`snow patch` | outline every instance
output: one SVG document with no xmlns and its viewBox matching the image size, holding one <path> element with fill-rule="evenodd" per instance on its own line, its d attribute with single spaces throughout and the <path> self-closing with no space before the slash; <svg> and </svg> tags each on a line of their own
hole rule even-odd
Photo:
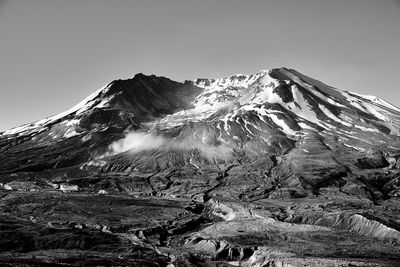
<svg viewBox="0 0 400 267">
<path fill-rule="evenodd" d="M 34 130 L 40 127 L 44 127 L 49 124 L 64 117 L 73 113 L 79 114 L 87 110 L 92 107 L 92 101 L 102 93 L 108 90 L 109 86 L 108 85 L 101 88 L 94 92 L 86 98 L 70 109 L 66 111 L 39 121 L 33 122 L 35 123 L 28 124 L 13 128 L 7 131 L 3 132 L 2 136 L 3 135 L 17 134 L 23 132 L 27 131 Z"/>
</svg>

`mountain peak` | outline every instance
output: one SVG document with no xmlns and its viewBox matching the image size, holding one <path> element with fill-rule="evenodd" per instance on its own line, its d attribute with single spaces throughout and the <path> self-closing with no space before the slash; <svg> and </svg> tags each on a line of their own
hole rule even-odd
<svg viewBox="0 0 400 267">
<path fill-rule="evenodd" d="M 282 130 L 284 134 L 293 135 L 307 129 L 323 129 L 331 131 L 338 125 L 356 125 L 365 131 L 374 132 L 399 133 L 399 126 L 392 120 L 400 115 L 400 109 L 377 97 L 371 96 L 366 96 L 337 89 L 302 74 L 295 70 L 282 67 L 269 70 L 261 70 L 254 74 L 237 74 L 222 78 L 210 79 L 200 78 L 191 82 L 179 83 L 164 77 L 139 73 L 129 80 L 116 80 L 98 90 L 69 110 L 43 120 L 6 131 L 2 135 L 16 134 L 27 131 L 37 131 L 48 128 L 61 121 L 68 125 L 87 117 L 97 110 L 94 114 L 115 112 L 119 113 L 123 112 L 139 128 L 140 123 L 159 116 L 168 115 L 160 120 L 162 126 L 183 125 L 189 118 L 193 121 L 200 121 L 208 117 L 224 121 L 224 128 L 229 127 L 229 122 L 236 116 L 250 111 L 261 118 L 266 115 L 273 125 Z"/>
<path fill-rule="evenodd" d="M 86 265 L 97 264 L 99 260 L 87 261 L 87 251 L 100 255 L 106 246 L 120 256 L 121 246 L 129 245 L 125 259 L 137 259 L 131 252 L 138 248 L 142 257 L 152 257 L 145 249 L 154 249 L 159 256 L 170 255 L 160 266 L 194 264 L 236 261 L 240 266 L 291 265 L 367 265 L 381 262 L 384 249 L 391 250 L 386 255 L 395 260 L 386 266 L 398 266 L 400 233 L 398 198 L 400 194 L 400 109 L 377 97 L 362 95 L 337 89 L 290 69 L 279 68 L 248 75 L 238 74 L 216 79 L 199 79 L 182 83 L 153 75 L 136 74 L 132 79 L 114 81 L 95 92 L 68 111 L 37 122 L 12 129 L 0 135 L 0 190 L 5 204 L 10 206 L 0 219 L 6 230 L 3 240 L 5 247 L 29 260 L 35 251 L 62 250 L 62 254 L 78 251 Z M 300 263 L 291 259 L 299 251 Z M 319 252 L 310 261 L 310 250 Z M 338 262 L 338 255 L 352 261 Z M 75 257 L 69 257 L 65 262 L 74 264 Z M 116 265 L 126 265 L 119 256 Z M 15 229 L 15 235 L 11 235 L 9 229 Z M 366 261 L 355 260 L 362 256 Z"/>
</svg>

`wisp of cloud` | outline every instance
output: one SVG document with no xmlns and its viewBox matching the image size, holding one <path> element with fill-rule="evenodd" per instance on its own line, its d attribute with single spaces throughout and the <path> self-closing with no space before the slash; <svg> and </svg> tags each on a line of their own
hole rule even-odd
<svg viewBox="0 0 400 267">
<path fill-rule="evenodd" d="M 112 143 L 110 147 L 112 150 L 113 154 L 121 153 L 124 152 L 129 151 L 133 153 L 136 153 L 144 150 L 148 150 L 160 148 L 164 144 L 168 141 L 164 138 L 159 136 L 155 136 L 149 133 L 137 132 L 131 132 L 126 135 L 126 137 L 122 139 Z"/>
<path fill-rule="evenodd" d="M 174 141 L 168 138 L 163 137 L 154 135 L 150 133 L 140 132 L 130 132 L 123 138 L 115 142 L 110 145 L 111 153 L 106 156 L 113 155 L 124 152 L 126 152 L 133 154 L 143 151 L 148 150 L 157 150 L 155 149 L 163 150 L 192 150 L 197 149 L 201 154 L 201 155 L 209 160 L 213 160 L 217 159 L 228 160 L 232 157 L 232 149 L 224 145 L 214 146 L 197 141 L 193 140 L 178 141 Z"/>
</svg>

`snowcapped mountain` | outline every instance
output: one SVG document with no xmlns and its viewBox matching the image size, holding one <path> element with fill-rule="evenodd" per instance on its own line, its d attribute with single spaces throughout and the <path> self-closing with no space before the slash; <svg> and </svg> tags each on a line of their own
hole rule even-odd
<svg viewBox="0 0 400 267">
<path fill-rule="evenodd" d="M 243 266 L 399 266 L 400 218 L 400 109 L 378 97 L 361 95 L 331 87 L 291 69 L 281 68 L 261 71 L 251 75 L 240 74 L 218 79 L 198 79 L 181 83 L 162 77 L 139 74 L 128 80 L 117 80 L 98 90 L 66 112 L 0 133 L 0 190 L 4 214 L 0 216 L 0 224 L 4 226 L 0 247 L 9 247 L 8 251 L 44 251 L 61 262 L 66 255 L 85 265 L 88 258 L 104 258 L 109 265 L 165 266 L 173 261 L 176 266 L 195 266 L 199 263 L 227 262 Z M 21 262 L 30 260 L 41 261 L 30 255 L 21 254 Z M 6 254 L 7 262 L 11 262 L 13 256 Z M 121 255 L 121 247 L 130 253 Z M 61 249 L 67 254 L 54 254 Z M 160 263 L 148 262 L 149 257 Z"/>
<path fill-rule="evenodd" d="M 261 71 L 253 75 L 245 75 L 241 74 L 219 79 L 200 79 L 178 83 L 165 78 L 140 74 L 129 80 L 117 80 L 98 90 L 70 110 L 37 122 L 12 129 L 1 134 L 0 141 L 3 161 L 9 153 L 24 153 L 24 165 L 17 161 L 12 164 L 2 164 L 2 170 L 6 171 L 26 165 L 31 166 L 32 160 L 26 158 L 26 149 L 34 151 L 35 163 L 38 156 L 43 158 L 46 163 L 38 164 L 44 168 L 82 164 L 96 159 L 103 155 L 112 155 L 134 148 L 137 142 L 132 145 L 126 142 L 115 152 L 109 150 L 129 132 L 135 131 L 146 132 L 152 136 L 159 136 L 163 138 L 162 147 L 167 151 L 179 150 L 189 154 L 200 149 L 202 152 L 221 149 L 229 152 L 230 157 L 219 158 L 214 155 L 213 161 L 230 158 L 231 161 L 239 151 L 252 155 L 266 154 L 271 155 L 280 155 L 292 149 L 308 136 L 312 135 L 322 139 L 328 144 L 338 144 L 361 153 L 374 148 L 381 151 L 390 151 L 397 153 L 400 149 L 399 135 L 400 129 L 400 109 L 377 97 L 357 94 L 333 88 L 292 70 L 282 68 Z M 45 153 L 38 151 L 39 147 L 50 147 L 55 145 L 61 148 L 60 152 L 52 150 Z M 192 156 L 184 156 L 180 162 L 193 162 Z M 79 156 L 77 160 L 75 147 L 79 147 Z M 64 154 L 71 149 L 72 155 Z"/>
<path fill-rule="evenodd" d="M 218 115 L 218 119 L 224 121 L 224 129 L 228 128 L 234 117 L 247 111 L 257 115 L 261 121 L 265 115 L 271 123 L 288 135 L 300 134 L 299 129 L 325 130 L 334 129 L 336 124 L 372 132 L 384 132 L 398 135 L 400 126 L 396 123 L 399 117 L 400 109 L 377 97 L 357 94 L 330 87 L 318 81 L 314 80 L 295 71 L 283 68 L 268 71 L 264 70 L 252 75 L 246 75 L 240 74 L 218 79 L 197 79 L 189 84 L 189 88 L 195 88 L 193 94 L 199 94 L 188 103 L 181 103 L 181 108 L 175 107 L 178 111 L 163 117 L 160 123 L 165 125 L 182 124 L 188 121 L 197 121 L 204 120 L 216 113 L 225 112 L 225 116 Z M 134 112 L 133 117 L 140 117 L 134 105 L 142 106 L 147 105 L 159 108 L 168 107 L 171 103 L 160 103 L 141 103 L 134 99 L 139 96 L 144 100 L 145 96 L 131 88 L 132 93 L 125 89 L 121 90 L 116 88 L 120 84 L 129 83 L 129 87 L 133 87 L 135 82 L 142 83 L 147 87 L 144 80 L 148 79 L 154 83 L 167 79 L 154 76 L 147 77 L 140 74 L 128 81 L 116 81 L 96 91 L 71 109 L 49 118 L 3 132 L 2 135 L 22 134 L 31 131 L 38 131 L 62 120 L 62 124 L 69 126 L 77 125 L 86 114 L 95 109 L 106 109 L 121 105 L 124 100 L 129 101 L 129 96 L 135 103 L 129 103 L 130 107 L 125 107 L 121 109 L 130 109 Z M 167 92 L 172 95 L 175 93 L 188 95 L 188 92 L 178 92 L 184 86 L 179 84 L 166 86 L 179 88 L 177 92 Z M 150 84 L 149 91 L 144 93 L 151 97 L 160 98 L 159 92 L 152 92 Z M 140 113 L 153 112 L 144 108 Z M 288 117 L 292 117 L 292 123 L 288 122 Z M 151 114 L 154 118 L 160 116 L 157 114 Z M 191 105 L 183 109 L 184 104 Z"/>
<path fill-rule="evenodd" d="M 399 128 L 398 124 L 400 109 L 377 97 L 371 96 L 365 96 L 332 88 L 292 70 L 282 69 L 268 71 L 262 71 L 254 75 L 236 75 L 220 79 L 198 79 L 193 83 L 204 90 L 191 102 L 193 108 L 169 115 L 162 119 L 160 123 L 178 124 L 182 125 L 187 121 L 221 121 L 220 125 L 228 134 L 230 127 L 234 124 L 242 124 L 247 136 L 252 136 L 252 131 L 246 125 L 256 128 L 266 123 L 273 128 L 279 130 L 280 134 L 292 137 L 302 135 L 305 130 L 324 131 L 337 131 L 342 129 L 351 129 L 377 133 L 381 132 L 394 135 L 399 135 Z M 256 120 L 251 122 L 245 119 L 246 114 Z M 242 121 L 238 122 L 239 116 Z"/>
</svg>

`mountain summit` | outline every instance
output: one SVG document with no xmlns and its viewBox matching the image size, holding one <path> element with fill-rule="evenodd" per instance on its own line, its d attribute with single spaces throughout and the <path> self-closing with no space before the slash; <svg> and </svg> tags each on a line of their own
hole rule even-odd
<svg viewBox="0 0 400 267">
<path fill-rule="evenodd" d="M 171 143 L 191 144 L 191 146 L 179 145 L 180 150 L 190 151 L 199 147 L 216 148 L 224 147 L 234 154 L 239 151 L 251 154 L 279 155 L 288 152 L 308 136 L 316 136 L 324 142 L 339 144 L 348 149 L 360 152 L 376 148 L 386 151 L 398 151 L 400 147 L 398 140 L 400 128 L 400 109 L 377 97 L 361 95 L 333 88 L 292 70 L 282 69 L 264 70 L 252 75 L 233 75 L 229 77 L 217 79 L 198 79 L 181 83 L 161 77 L 138 74 L 131 79 L 114 81 L 92 94 L 70 110 L 37 122 L 12 129 L 2 133 L 0 137 L 3 155 L 0 160 L 7 160 L 7 154 L 13 153 L 13 163 L 2 164 L 0 171 L 35 170 L 80 164 L 93 160 L 110 151 L 111 145 L 121 139 L 129 132 L 139 132 L 161 137 Z M 116 153 L 130 150 L 129 142 L 125 142 Z M 38 160 L 43 167 L 35 166 Z M 174 150 L 176 146 L 170 146 L 169 150 Z M 54 145 L 61 149 L 53 149 Z M 27 154 L 27 149 L 33 152 Z M 79 157 L 75 155 L 78 149 Z"/>
<path fill-rule="evenodd" d="M 332 258 L 337 258 L 337 264 L 364 264 L 367 258 L 378 264 L 400 263 L 400 255 L 396 250 L 400 237 L 399 197 L 400 193 L 400 109 L 379 98 L 336 89 L 291 69 L 281 68 L 261 71 L 251 75 L 240 74 L 218 79 L 198 79 L 181 83 L 162 77 L 139 74 L 128 80 L 116 80 L 95 92 L 68 111 L 36 122 L 11 129 L 0 134 L 0 179 L 4 190 L 32 190 L 44 193 L 30 196 L 37 201 L 54 191 L 80 191 L 65 198 L 77 208 L 93 198 L 97 206 L 99 194 L 118 210 L 119 206 L 111 203 L 128 203 L 134 195 L 136 205 L 153 208 L 155 214 L 129 210 L 133 216 L 156 217 L 155 221 L 133 221 L 120 211 L 110 211 L 118 222 L 101 214 L 105 207 L 90 206 L 91 214 L 108 227 L 105 236 L 133 241 L 140 248 L 158 255 L 160 262 L 169 262 L 164 257 L 171 247 L 181 261 L 209 261 L 238 262 L 244 266 L 260 266 L 264 264 L 333 266 Z M 67 219 L 56 210 L 43 208 L 36 211 L 44 224 L 57 217 L 59 222 Z M 37 249 L 69 249 L 64 238 L 58 246 L 50 242 Z M 76 215 L 74 225 L 82 225 L 89 218 L 80 211 L 71 211 Z M 380 260 L 382 253 L 390 255 L 388 259 Z M 375 247 L 369 246 L 377 240 L 381 243 Z M 22 215 L 10 211 L 15 218 Z M 27 234 L 32 240 L 38 237 Z"/>
</svg>

